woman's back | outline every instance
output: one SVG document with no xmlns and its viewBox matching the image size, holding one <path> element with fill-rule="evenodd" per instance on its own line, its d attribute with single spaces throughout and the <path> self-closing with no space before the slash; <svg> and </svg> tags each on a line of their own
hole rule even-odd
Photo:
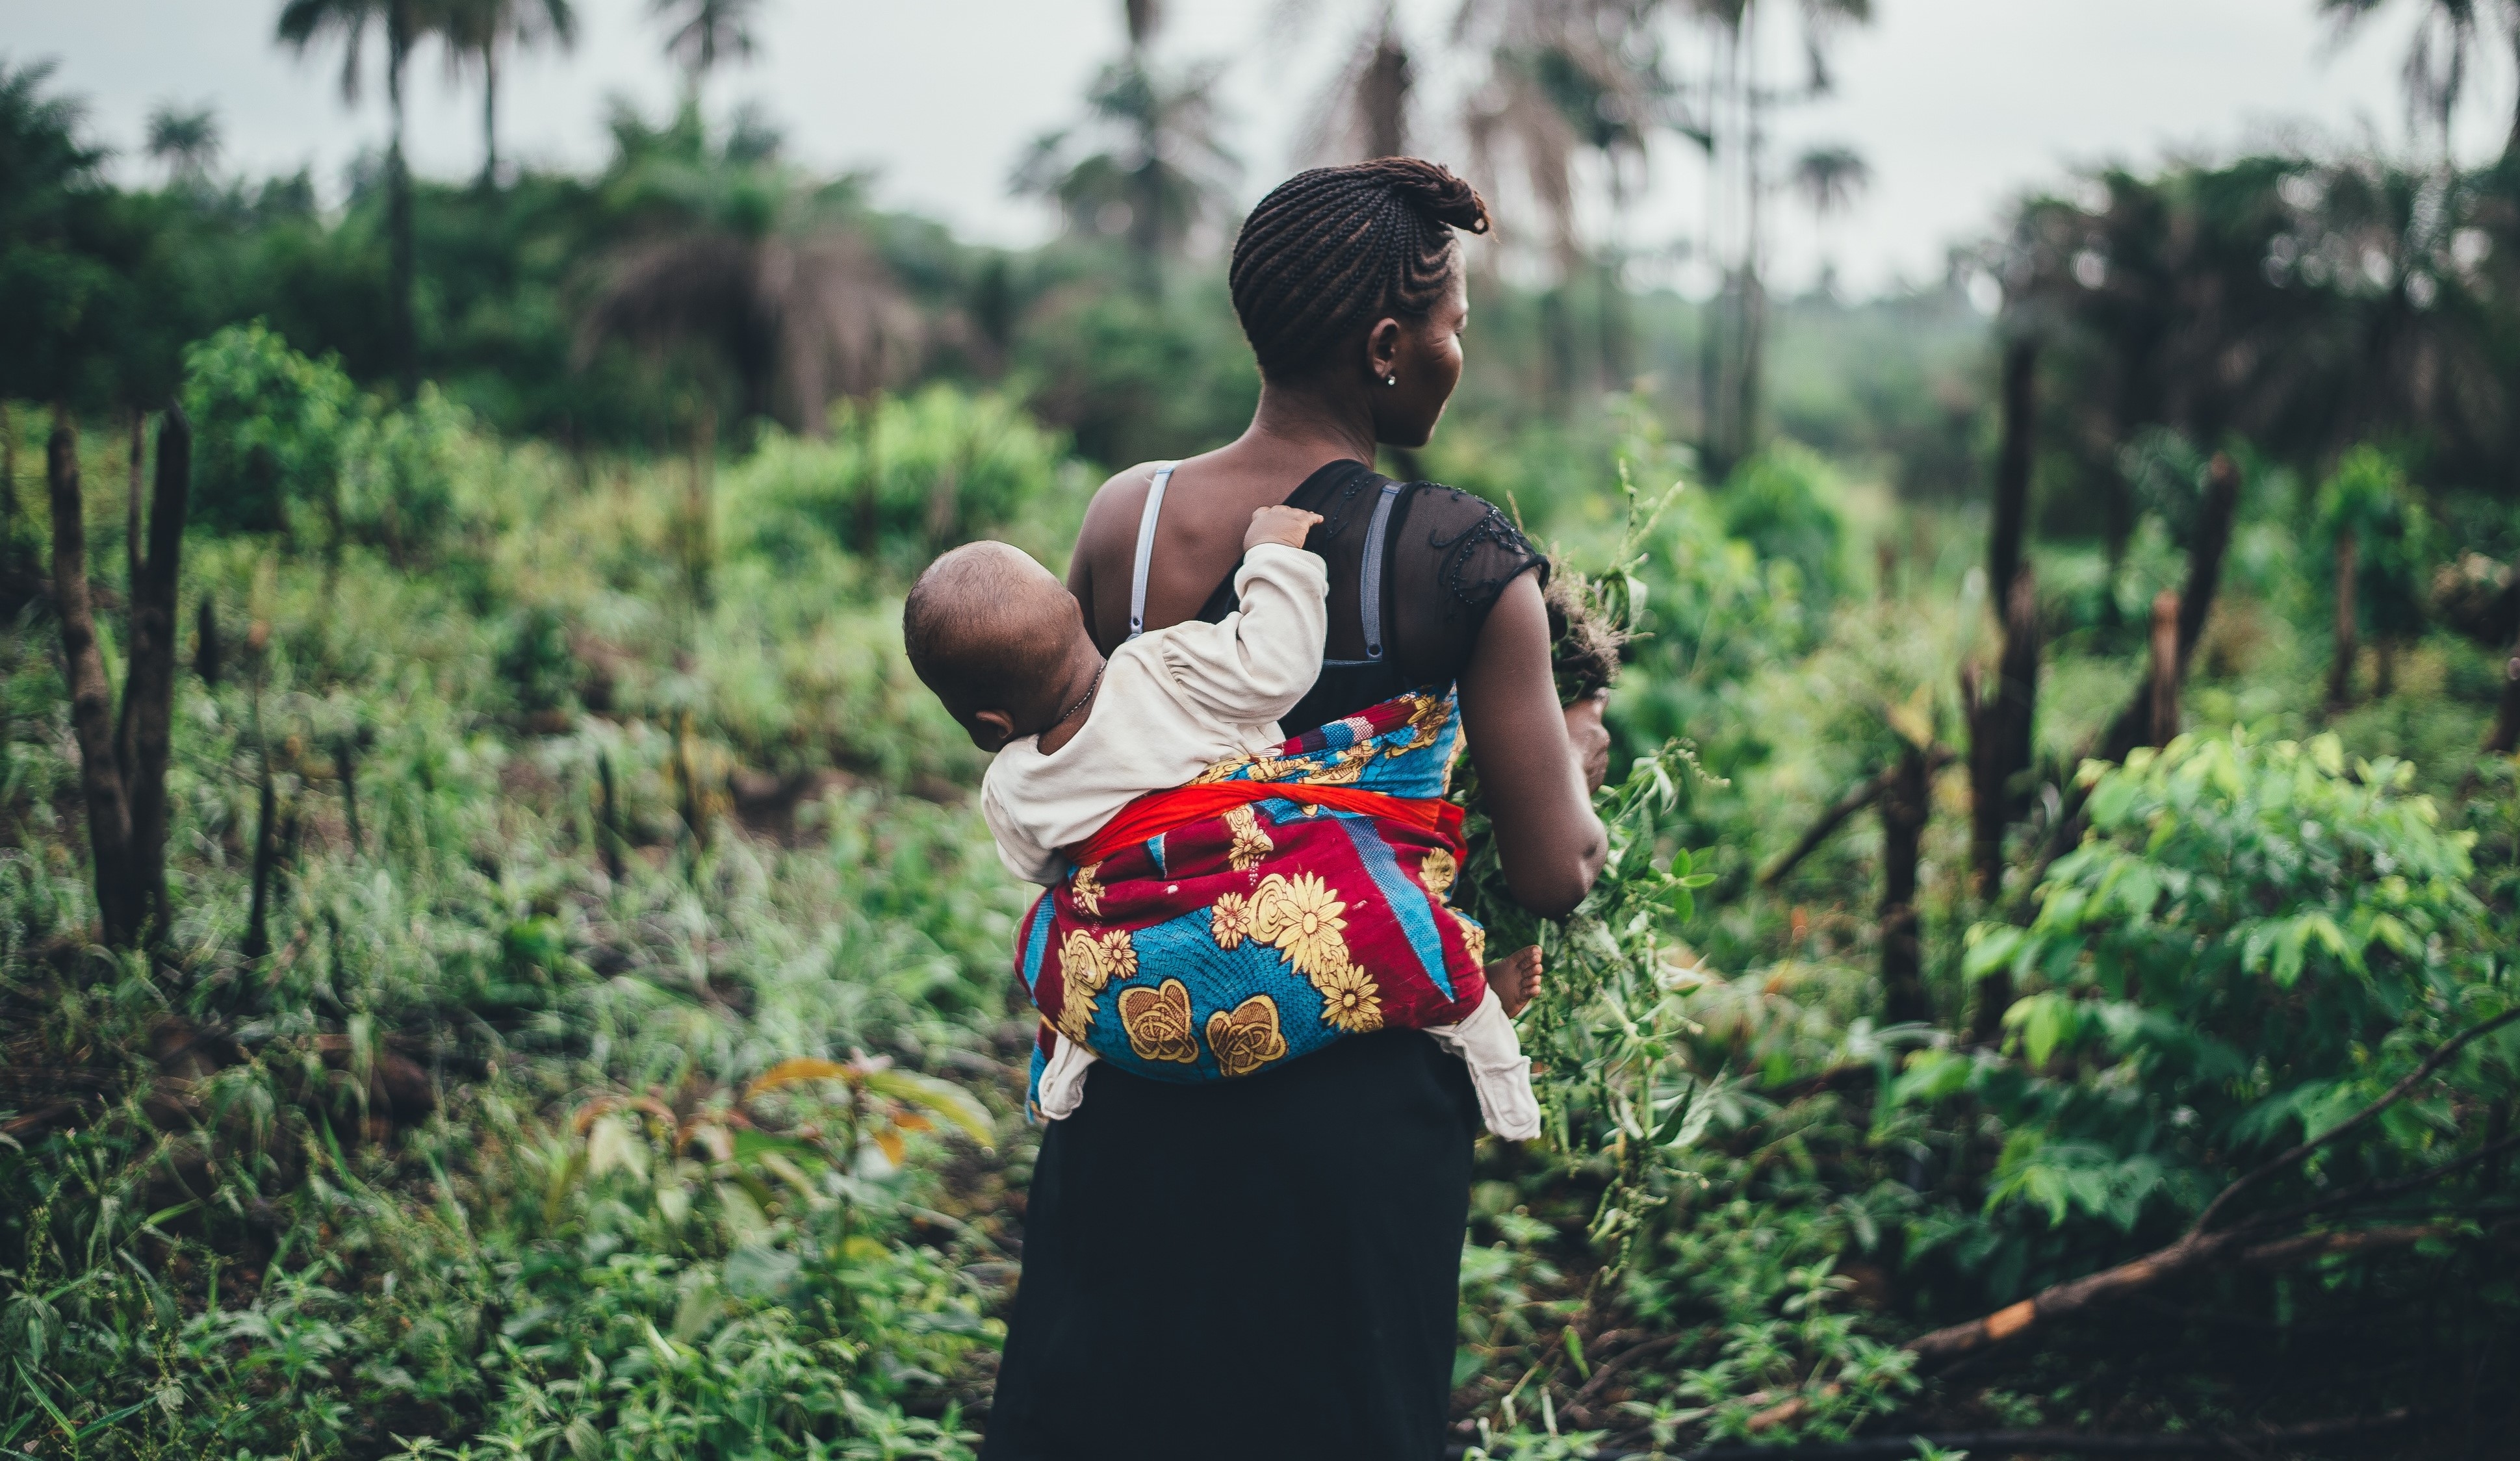
<svg viewBox="0 0 2520 1461">
<path fill-rule="evenodd" d="M 1279 501 L 1322 515 L 1304 545 L 1325 559 L 1329 585 L 1329 624 L 1320 684 L 1280 723 L 1289 738 L 1410 689 L 1439 689 L 1453 685 L 1466 666 L 1488 612 L 1508 583 L 1527 570 L 1546 574 L 1546 562 L 1505 516 L 1486 501 L 1436 483 L 1397 483 L 1351 459 L 1320 466 Z M 1135 551 L 1147 494 L 1140 490 L 1138 519 L 1124 535 L 1110 530 L 1121 518 L 1079 543 L 1079 557 L 1091 561 L 1088 625 L 1099 642 L 1115 643 L 1128 636 L 1127 603 L 1143 601 L 1148 630 L 1192 617 L 1215 623 L 1235 608 L 1232 580 L 1240 558 L 1228 559 L 1194 600 L 1180 585 L 1201 583 L 1207 563 L 1168 574 L 1176 554 L 1214 537 L 1204 520 L 1240 508 L 1240 493 L 1222 505 L 1200 499 L 1197 479 L 1175 469 L 1161 499 L 1142 593 Z"/>
<path fill-rule="evenodd" d="M 1020 1281 L 983 1455 L 986 1461 L 1170 1461 L 1174 1458 L 1436 1461 L 1444 1446 L 1476 1099 L 1463 1067 L 1418 1031 L 1385 1028 L 1229 1081 L 1162 1085 L 1097 1062 L 1076 1114 L 1047 1126 L 1030 1185 Z M 1115 476 L 1090 504 L 1068 578 L 1095 640 L 1106 653 L 1128 635 L 1133 614 L 1148 629 L 1218 614 L 1253 509 L 1282 501 L 1323 513 L 1314 541 L 1333 583 L 1327 654 L 1336 663 L 1282 725 L 1290 735 L 1410 688 L 1460 682 L 1460 708 L 1512 894 L 1545 913 L 1573 907 L 1598 865 L 1602 846 L 1568 726 L 1597 712 L 1560 713 L 1551 676 L 1536 553 L 1487 504 L 1440 486 L 1389 483 L 1365 465 L 1377 444 L 1422 446 L 1459 378 L 1467 305 L 1450 228 L 1484 229 L 1484 206 L 1465 183 L 1422 159 L 1388 158 L 1304 174 L 1273 191 L 1246 219 L 1236 245 L 1232 292 L 1264 379 L 1253 426 L 1236 443 L 1179 465 L 1157 517 L 1146 581 L 1133 573 L 1151 466 Z"/>
</svg>

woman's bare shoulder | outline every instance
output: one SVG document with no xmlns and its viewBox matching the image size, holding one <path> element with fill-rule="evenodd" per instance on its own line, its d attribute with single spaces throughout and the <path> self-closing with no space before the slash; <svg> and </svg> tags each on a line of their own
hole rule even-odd
<svg viewBox="0 0 2520 1461">
<path fill-rule="evenodd" d="M 1121 542 L 1133 543 L 1152 477 L 1160 463 L 1148 462 L 1127 467 L 1111 475 L 1095 491 L 1086 509 L 1076 539 L 1075 559 L 1086 561 Z"/>
</svg>

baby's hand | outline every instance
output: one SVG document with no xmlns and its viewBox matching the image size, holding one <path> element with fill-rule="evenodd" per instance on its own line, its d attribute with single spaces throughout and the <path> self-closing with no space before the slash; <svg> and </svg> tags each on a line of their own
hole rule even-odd
<svg viewBox="0 0 2520 1461">
<path fill-rule="evenodd" d="M 1323 521 L 1321 514 L 1282 505 L 1272 505 L 1255 509 L 1244 542 L 1245 552 L 1262 545 L 1272 543 L 1301 550 L 1311 527 Z"/>
<path fill-rule="evenodd" d="M 1497 994 L 1501 1006 L 1508 1017 L 1516 1017 L 1541 991 L 1543 982 L 1543 959 L 1538 947 L 1528 947 L 1486 965 L 1485 974 L 1489 987 Z"/>
</svg>

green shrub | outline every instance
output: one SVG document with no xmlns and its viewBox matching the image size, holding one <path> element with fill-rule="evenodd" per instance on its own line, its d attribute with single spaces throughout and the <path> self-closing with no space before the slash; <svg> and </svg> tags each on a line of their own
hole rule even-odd
<svg viewBox="0 0 2520 1461">
<path fill-rule="evenodd" d="M 2333 551 L 2347 533 L 2354 535 L 2357 553 L 2356 591 L 2358 616 L 2364 630 L 2382 636 L 2403 638 L 2419 632 L 2425 622 L 2430 573 L 2438 554 L 2430 516 L 2409 488 L 2405 467 L 2389 454 L 2367 443 L 2347 451 L 2316 496 L 2314 509 L 2320 533 Z"/>
<path fill-rule="evenodd" d="M 481 457 L 470 413 L 444 397 L 433 384 L 424 383 L 409 408 L 381 409 L 373 403 L 345 434 L 342 446 L 338 508 L 340 530 L 345 539 L 381 548 L 398 564 L 424 558 L 457 525 L 460 485 L 468 468 Z"/>
<path fill-rule="evenodd" d="M 1039 426 L 1007 397 L 936 383 L 907 398 L 884 396 L 868 403 L 841 402 L 832 409 L 831 437 L 818 440 L 772 432 L 749 458 L 727 472 L 720 491 L 731 542 L 791 561 L 823 548 L 879 549 L 887 562 L 910 569 L 943 548 L 994 532 L 1068 494 L 1080 510 L 1087 484 L 1067 465 L 1064 441 Z"/>
<path fill-rule="evenodd" d="M 1718 498 L 1725 534 L 1749 543 L 1763 560 L 1780 560 L 1794 564 L 1807 597 L 1823 609 L 1844 592 L 1849 578 L 1844 562 L 1845 520 L 1834 500 L 1838 490 L 1833 471 L 1818 454 L 1790 442 L 1780 442 L 1740 464 L 1725 484 Z"/>
<path fill-rule="evenodd" d="M 2044 1208 L 2051 1224 L 2097 1218 L 2127 1233 L 2151 1216 L 2191 1214 L 2251 1162 L 2330 1128 L 2379 1095 L 2431 1045 L 2511 998 L 2495 981 L 2494 940 L 2470 886 L 2472 834 L 2447 831 L 2431 799 L 2408 793 L 2413 768 L 2398 762 L 2348 763 L 2335 737 L 2263 743 L 2238 734 L 2186 736 L 2092 776 L 2092 838 L 2049 869 L 2031 926 L 1980 925 L 1965 962 L 1972 977 L 2006 969 L 2023 993 L 2004 1018 L 2015 1066 L 1945 1051 L 1919 1057 L 1900 1082 L 1907 1099 L 1975 1089 L 2012 1129 L 1988 1201 Z M 2431 1147 L 2451 1111 L 2405 1109 L 2324 1171 L 2323 1180 L 2391 1170 Z"/>
<path fill-rule="evenodd" d="M 227 328 L 187 349 L 183 401 L 195 433 L 192 522 L 217 532 L 298 532 L 301 513 L 328 517 L 334 510 L 346 441 L 355 424 L 359 394 L 335 358 L 311 359 L 292 349 L 281 336 L 257 322 Z"/>
</svg>

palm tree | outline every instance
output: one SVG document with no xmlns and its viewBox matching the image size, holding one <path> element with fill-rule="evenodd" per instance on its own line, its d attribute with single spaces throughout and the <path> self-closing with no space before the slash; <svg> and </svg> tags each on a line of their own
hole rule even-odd
<svg viewBox="0 0 2520 1461">
<path fill-rule="evenodd" d="M 149 156 L 168 168 L 168 183 L 195 186 L 204 182 L 222 148 L 218 125 L 212 110 L 205 106 L 185 111 L 168 102 L 158 107 L 149 116 L 145 149 Z"/>
<path fill-rule="evenodd" d="M 694 92 L 723 59 L 749 60 L 756 48 L 752 25 L 760 0 L 652 0 L 651 13 L 675 23 L 666 41 L 666 52 L 684 67 L 687 87 Z"/>
<path fill-rule="evenodd" d="M 1710 180 L 1706 254 L 1722 275 L 1722 288 L 1705 338 L 1701 384 L 1704 419 L 1702 452 L 1711 469 L 1723 472 L 1761 442 L 1767 303 L 1763 277 L 1765 200 L 1773 186 L 1766 156 L 1774 110 L 1828 96 L 1834 85 L 1827 62 L 1829 46 L 1842 28 L 1871 21 L 1871 0 L 1797 0 L 1794 9 L 1808 69 L 1800 85 L 1772 86 L 1762 78 L 1757 29 L 1780 8 L 1781 0 L 1683 0 L 1685 10 L 1709 32 L 1711 58 L 1696 130 L 1682 129 L 1706 152 Z"/>
<path fill-rule="evenodd" d="M 337 40 L 344 55 L 339 86 L 345 104 L 355 105 L 360 96 L 364 43 L 372 26 L 382 31 L 386 51 L 385 73 L 390 119 L 386 176 L 391 279 L 389 316 L 398 377 L 406 395 L 417 392 L 418 369 L 414 299 L 416 268 L 412 190 L 402 143 L 405 128 L 404 78 L 411 56 L 426 35 L 445 32 L 448 15 L 440 0 L 285 0 L 277 24 L 277 38 L 301 56 L 318 41 Z"/>
<path fill-rule="evenodd" d="M 1215 87 L 1224 67 L 1213 63 L 1190 68 L 1177 82 L 1158 77 L 1146 52 L 1161 16 L 1155 0 L 1123 0 L 1130 41 L 1127 55 L 1103 68 L 1088 96 L 1089 117 L 1084 127 L 1061 129 L 1038 138 L 1016 169 L 1012 185 L 1018 194 L 1055 199 L 1074 233 L 1125 233 L 1139 265 L 1139 285 L 1150 297 L 1160 293 L 1162 261 L 1180 252 L 1198 223 L 1223 211 L 1226 182 L 1240 164 L 1219 138 Z"/>
<path fill-rule="evenodd" d="M 2417 21 L 2401 72 L 2411 126 L 2436 130 L 2447 154 L 2451 124 L 2465 94 L 2470 67 L 2487 22 L 2498 18 L 2507 32 L 2516 57 L 2520 57 L 2520 0 L 2415 0 Z M 2331 19 L 2341 38 L 2387 6 L 2390 0 L 2318 0 L 2318 10 Z M 2520 102 L 2515 102 L 2514 118 L 2506 152 L 2520 143 Z"/>
<path fill-rule="evenodd" d="M 1824 225 L 1828 219 L 1851 208 L 1856 199 L 1869 187 L 1872 174 L 1868 165 L 1857 151 L 1840 144 L 1808 149 L 1798 157 L 1787 175 L 1787 186 L 1812 213 L 1816 224 Z M 1823 260 L 1822 288 L 1826 289 L 1834 276 L 1833 263 Z"/>
<path fill-rule="evenodd" d="M 477 66 L 482 75 L 484 159 L 479 184 L 484 190 L 494 187 L 498 160 L 496 125 L 501 53 L 509 47 L 526 48 L 550 39 L 565 50 L 573 47 L 577 22 L 570 0 L 448 0 L 449 66 L 460 69 Z"/>
<path fill-rule="evenodd" d="M 1411 101 L 1417 77 L 1417 66 L 1399 25 L 1396 0 L 1380 0 L 1372 6 L 1342 66 L 1312 111 L 1315 119 L 1297 143 L 1297 155 L 1328 162 L 1408 155 Z M 1277 28 L 1289 33 L 1302 29 L 1311 8 L 1304 0 L 1290 0 L 1281 8 Z"/>
<path fill-rule="evenodd" d="M 907 375 L 924 344 L 924 322 L 846 212 L 786 170 L 760 143 L 758 122 L 713 146 L 689 100 L 672 127 L 653 133 L 627 116 L 613 123 L 625 153 L 607 181 L 609 193 L 652 220 L 645 234 L 608 259 L 595 300 L 579 327 L 576 355 L 582 364 L 607 342 L 617 341 L 658 352 L 673 346 L 697 347 L 733 376 L 742 410 L 819 436 L 835 395 L 865 396 Z M 766 222 L 759 201 L 773 199 Z"/>
<path fill-rule="evenodd" d="M 1789 185 L 1817 217 L 1826 217 L 1847 209 L 1871 182 L 1871 170 L 1861 155 L 1846 146 L 1838 145 L 1809 149 L 1797 159 L 1789 173 Z"/>
</svg>

